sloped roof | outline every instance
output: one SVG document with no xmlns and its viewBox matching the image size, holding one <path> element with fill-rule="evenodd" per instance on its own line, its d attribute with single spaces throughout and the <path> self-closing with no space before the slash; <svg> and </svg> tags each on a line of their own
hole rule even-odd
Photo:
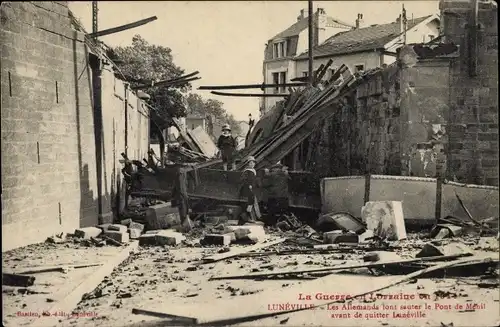
<svg viewBox="0 0 500 327">
<path fill-rule="evenodd" d="M 280 33 L 275 36 L 269 40 L 280 38 L 285 38 L 299 35 L 299 33 L 308 28 L 308 17 L 305 17 L 295 23 Z M 350 24 L 329 16 L 327 16 L 327 20 L 326 24 L 329 25 L 336 25 L 336 24 L 348 27 L 354 27 Z M 315 15 L 313 20 L 317 20 L 317 15 Z"/>
<path fill-rule="evenodd" d="M 398 21 L 386 24 L 374 25 L 367 27 L 339 33 L 329 38 L 324 42 L 318 46 L 314 47 L 314 57 L 349 53 L 374 49 L 381 48 L 386 44 L 400 35 L 400 25 Z M 412 19 L 407 21 L 407 29 L 410 29 L 421 23 L 433 15 L 426 16 Z M 308 57 L 308 53 L 304 52 L 294 59 L 304 59 Z"/>
</svg>

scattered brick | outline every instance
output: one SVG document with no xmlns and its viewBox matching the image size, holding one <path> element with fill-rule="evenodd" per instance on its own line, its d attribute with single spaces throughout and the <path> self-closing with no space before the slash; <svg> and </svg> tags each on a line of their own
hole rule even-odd
<svg viewBox="0 0 500 327">
<path fill-rule="evenodd" d="M 326 244 L 347 243 L 358 243 L 359 239 L 357 234 L 353 233 L 347 233 L 343 231 L 339 230 L 335 230 L 333 231 L 327 232 L 323 234 L 324 242 Z"/>
<path fill-rule="evenodd" d="M 129 229 L 136 229 L 141 231 L 141 233 L 144 229 L 146 227 L 142 224 L 138 223 L 132 221 L 128 226 Z"/>
<path fill-rule="evenodd" d="M 221 234 L 223 235 L 217 234 L 206 234 L 202 241 L 202 244 L 207 245 L 220 245 L 225 246 L 229 245 L 232 241 L 232 233 L 228 234 Z"/>
<path fill-rule="evenodd" d="M 102 232 L 103 231 L 99 228 L 95 227 L 86 227 L 84 228 L 76 229 L 74 235 L 75 233 L 75 236 L 85 239 L 90 239 L 90 238 L 99 236 Z"/>
<path fill-rule="evenodd" d="M 123 225 L 117 224 L 112 224 L 108 226 L 108 231 L 114 231 L 127 232 L 128 227 Z"/>
<path fill-rule="evenodd" d="M 128 243 L 130 239 L 129 234 L 127 231 L 117 231 L 109 230 L 105 232 L 104 235 L 118 242 L 123 243 Z"/>
<path fill-rule="evenodd" d="M 130 239 L 137 239 L 141 236 L 142 232 L 141 230 L 133 228 L 129 228 L 128 232 L 129 232 Z"/>
</svg>

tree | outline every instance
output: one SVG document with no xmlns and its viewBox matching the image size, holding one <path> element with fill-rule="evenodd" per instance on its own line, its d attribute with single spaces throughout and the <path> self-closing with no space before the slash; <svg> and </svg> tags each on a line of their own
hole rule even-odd
<svg viewBox="0 0 500 327">
<path fill-rule="evenodd" d="M 233 115 L 227 113 L 223 106 L 223 102 L 218 100 L 210 99 L 205 100 L 199 94 L 190 93 L 186 98 L 189 114 L 195 114 L 205 118 L 211 116 L 214 124 L 222 125 L 225 124 L 229 124 L 234 134 L 240 134 L 241 129 L 238 123 L 235 119 Z M 212 136 L 217 137 L 217 134 Z"/>
<path fill-rule="evenodd" d="M 115 61 L 121 72 L 132 86 L 180 77 L 184 74 L 184 70 L 174 64 L 171 49 L 167 47 L 149 44 L 146 40 L 139 35 L 135 35 L 132 40 L 132 45 L 124 47 L 118 47 L 111 49 L 110 53 L 111 59 Z M 170 117 L 183 117 L 187 113 L 184 93 L 190 90 L 192 86 L 188 83 L 170 87 L 155 86 L 142 90 L 151 96 L 149 103 L 158 110 L 161 117 L 167 120 Z"/>
</svg>

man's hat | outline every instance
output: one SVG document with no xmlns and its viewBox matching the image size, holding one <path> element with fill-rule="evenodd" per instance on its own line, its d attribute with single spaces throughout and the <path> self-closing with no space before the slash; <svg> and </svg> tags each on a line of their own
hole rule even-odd
<svg viewBox="0 0 500 327">
<path fill-rule="evenodd" d="M 228 130 L 226 131 L 231 131 L 231 129 L 229 125 L 230 124 L 224 124 L 222 127 L 222 131 Z"/>
</svg>

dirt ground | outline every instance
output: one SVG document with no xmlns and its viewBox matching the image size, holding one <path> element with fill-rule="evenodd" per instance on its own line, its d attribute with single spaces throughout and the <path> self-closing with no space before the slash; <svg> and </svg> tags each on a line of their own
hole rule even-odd
<svg viewBox="0 0 500 327">
<path fill-rule="evenodd" d="M 345 253 L 278 255 L 227 259 L 219 262 L 197 265 L 202 257 L 216 253 L 220 248 L 184 247 L 166 247 L 142 247 L 105 279 L 94 292 L 81 301 L 74 311 L 86 314 L 90 317 L 61 318 L 59 326 L 125 326 L 135 323 L 139 324 L 161 319 L 132 313 L 133 308 L 209 319 L 215 319 L 256 312 L 267 312 L 270 317 L 253 321 L 241 322 L 238 326 L 431 326 L 499 326 L 500 307 L 497 281 L 480 276 L 452 278 L 419 279 L 374 293 L 376 298 L 355 299 L 351 304 L 366 307 L 342 307 L 350 301 L 325 307 L 284 314 L 279 313 L 298 305 L 310 305 L 320 302 L 314 299 L 319 294 L 357 294 L 376 288 L 402 276 L 372 274 L 366 269 L 354 269 L 347 273 L 339 273 L 320 278 L 304 275 L 295 278 L 256 280 L 245 279 L 223 280 L 210 280 L 211 277 L 258 272 L 315 268 L 362 261 L 363 251 L 356 250 Z M 46 293 L 32 294 L 13 287 L 3 287 L 4 315 L 4 326 L 24 326 L 33 318 L 19 317 L 16 312 L 41 312 L 49 298 L 57 300 L 59 296 L 94 271 L 95 267 L 74 270 L 67 273 L 37 273 L 35 285 L 28 289 Z M 72 244 L 49 245 L 45 244 L 20 249 L 4 254 L 3 270 L 44 264 L 96 262 L 116 254 L 120 249 L 115 247 L 83 248 Z M 476 256 L 494 256 L 498 251 L 498 241 L 493 238 L 481 238 L 467 242 Z M 404 248 L 393 251 L 403 258 L 411 258 L 418 252 L 423 241 L 409 240 Z M 403 294 L 416 296 L 414 300 L 380 299 L 381 296 Z M 420 300 L 418 295 L 424 293 L 430 295 L 430 299 Z M 283 249 L 284 245 L 278 245 L 264 250 Z M 377 305 L 377 309 L 366 309 L 367 305 Z M 473 310 L 470 304 L 477 304 Z"/>
</svg>

